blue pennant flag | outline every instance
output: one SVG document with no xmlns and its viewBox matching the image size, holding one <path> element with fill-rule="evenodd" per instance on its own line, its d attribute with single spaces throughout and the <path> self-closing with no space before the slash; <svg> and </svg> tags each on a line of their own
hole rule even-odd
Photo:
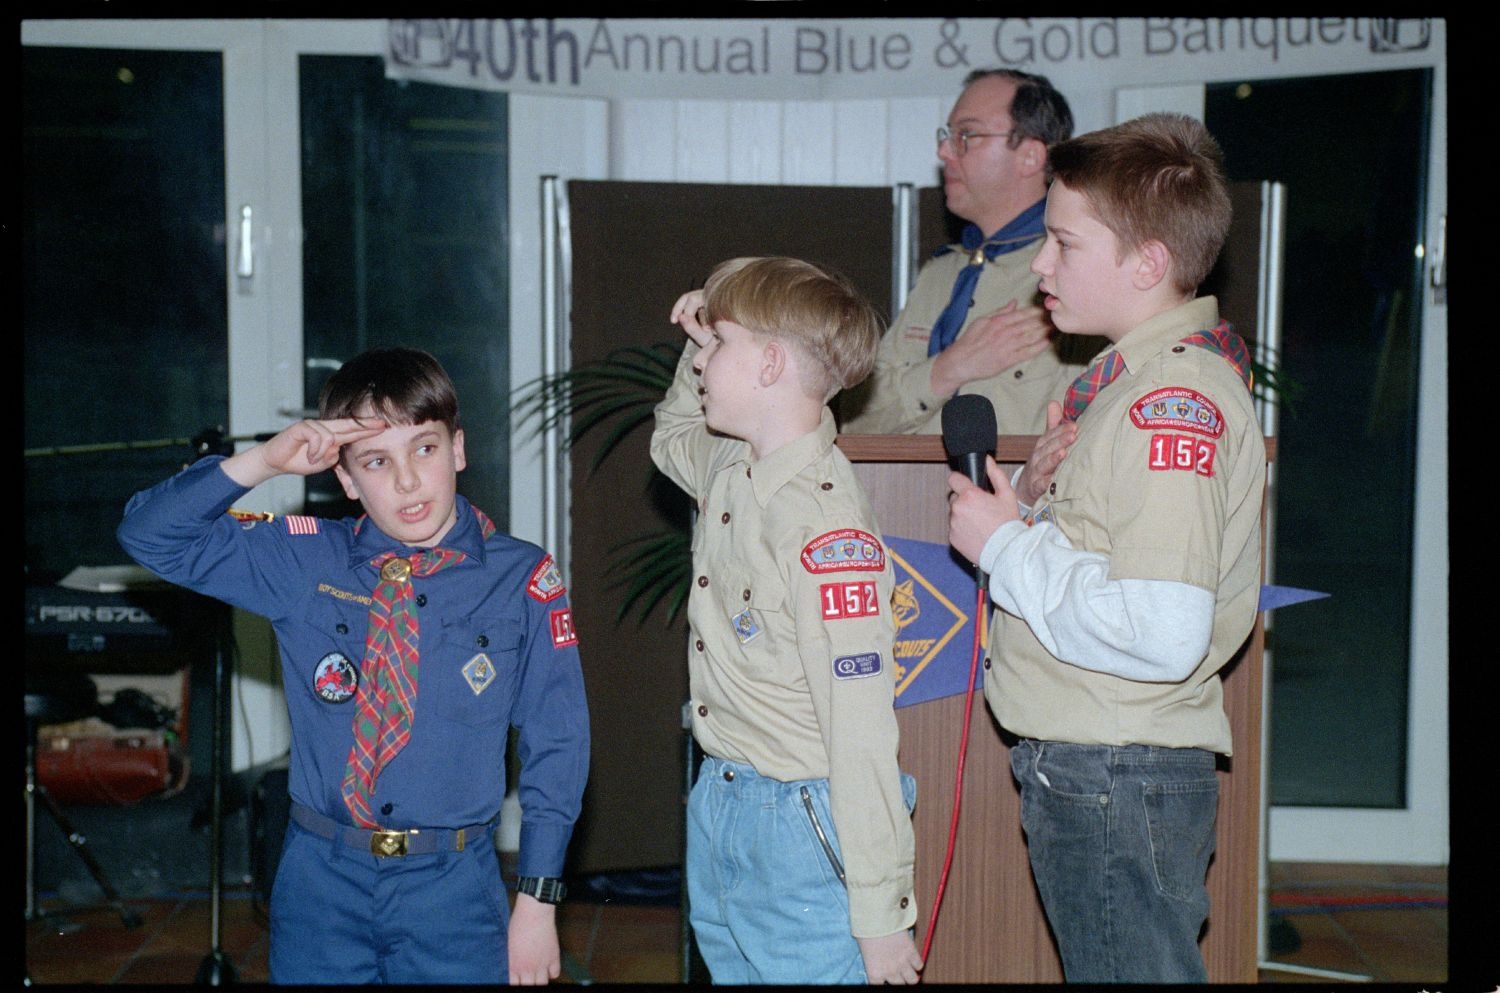
<svg viewBox="0 0 1500 993">
<path fill-rule="evenodd" d="M 1258 610 L 1267 611 L 1308 601 L 1329 597 L 1329 593 L 1289 587 L 1263 585 L 1261 589 Z"/>
<path fill-rule="evenodd" d="M 976 618 L 979 600 L 973 571 L 948 545 L 886 535 L 886 544 L 894 569 L 895 586 L 892 599 L 892 615 L 897 629 L 894 648 L 896 691 L 895 707 L 903 707 L 965 693 L 971 668 L 975 669 L 974 687 L 982 686 L 982 669 L 973 666 Z M 1266 611 L 1327 597 L 1330 593 L 1270 585 L 1262 586 L 1258 610 Z M 981 626 L 978 637 L 987 639 L 987 631 Z"/>
<path fill-rule="evenodd" d="M 947 545 L 886 535 L 886 544 L 894 569 L 895 587 L 892 600 L 892 615 L 897 628 L 894 651 L 896 687 L 895 706 L 901 707 L 964 693 L 973 657 L 978 596 L 973 570 Z M 974 686 L 982 684 L 982 670 L 975 668 Z"/>
</svg>

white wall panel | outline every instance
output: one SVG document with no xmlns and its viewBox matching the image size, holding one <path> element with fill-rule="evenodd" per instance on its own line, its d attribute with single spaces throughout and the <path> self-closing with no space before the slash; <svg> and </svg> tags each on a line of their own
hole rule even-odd
<svg viewBox="0 0 1500 993">
<path fill-rule="evenodd" d="M 888 101 L 889 182 L 893 185 L 899 183 L 909 183 L 917 187 L 932 186 L 938 183 L 935 131 L 946 119 L 952 100 L 933 98 L 913 98 Z"/>
<path fill-rule="evenodd" d="M 789 185 L 833 185 L 834 122 L 834 105 L 830 103 L 795 101 L 784 104 L 782 167 L 782 183 Z"/>
<path fill-rule="evenodd" d="M 643 181 L 673 181 L 676 163 L 677 127 L 676 100 L 621 100 L 610 102 L 610 142 L 609 179 Z"/>
<path fill-rule="evenodd" d="M 783 104 L 775 101 L 737 101 L 730 105 L 728 142 L 729 146 L 729 183 L 781 183 Z"/>
<path fill-rule="evenodd" d="M 730 105 L 722 101 L 687 100 L 675 102 L 675 157 L 673 179 L 684 182 L 724 183 L 729 181 L 730 129 Z"/>
<path fill-rule="evenodd" d="M 860 185 L 869 186 L 886 185 L 889 181 L 887 150 L 888 146 L 888 101 L 882 100 L 839 101 L 833 105 L 834 116 L 833 183 L 840 185 Z"/>
</svg>

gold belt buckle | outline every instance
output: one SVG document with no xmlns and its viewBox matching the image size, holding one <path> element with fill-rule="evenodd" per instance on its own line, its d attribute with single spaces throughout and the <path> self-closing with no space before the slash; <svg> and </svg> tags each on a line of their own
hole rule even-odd
<svg viewBox="0 0 1500 993">
<path fill-rule="evenodd" d="M 385 857 L 404 857 L 407 853 L 408 833 L 404 831 L 390 830 L 373 830 L 370 836 L 370 849 L 374 855 Z"/>
</svg>

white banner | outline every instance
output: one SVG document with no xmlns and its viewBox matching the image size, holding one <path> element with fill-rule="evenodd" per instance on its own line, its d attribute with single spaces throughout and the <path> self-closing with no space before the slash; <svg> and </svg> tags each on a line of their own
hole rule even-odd
<svg viewBox="0 0 1500 993">
<path fill-rule="evenodd" d="M 1387 17 L 1083 18 L 847 19 L 409 19 L 388 21 L 385 57 L 388 77 L 491 90 L 599 97 L 811 100 L 951 95 L 972 69 L 1002 67 L 1042 73 L 1064 90 L 1069 79 L 1105 74 L 1113 85 L 1147 85 L 1234 78 L 1373 71 L 1432 65 L 1444 58 L 1440 19 Z"/>
</svg>

